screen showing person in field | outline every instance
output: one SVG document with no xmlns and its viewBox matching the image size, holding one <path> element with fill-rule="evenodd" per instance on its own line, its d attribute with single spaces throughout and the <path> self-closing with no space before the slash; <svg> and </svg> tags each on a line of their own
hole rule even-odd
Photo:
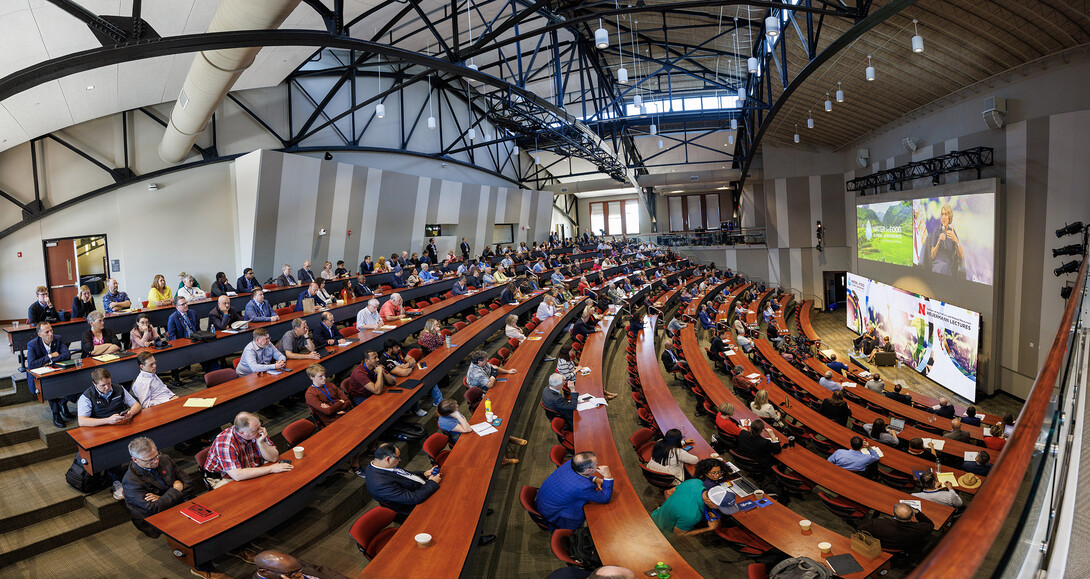
<svg viewBox="0 0 1090 579">
<path fill-rule="evenodd" d="M 978 194 L 961 196 L 917 199 L 912 201 L 913 221 L 913 263 L 933 273 L 950 276 L 978 283 L 991 285 L 993 281 L 994 235 L 994 194 Z"/>
<path fill-rule="evenodd" d="M 901 201 L 869 204 L 857 206 L 857 228 L 858 254 L 860 258 L 910 267 L 913 263 L 913 201 Z"/>
<path fill-rule="evenodd" d="M 912 200 L 862 204 L 857 206 L 857 238 L 858 258 L 867 260 L 914 268 L 922 274 L 938 275 L 988 285 L 993 284 L 993 271 L 995 228 L 995 194 L 988 193 L 967 195 L 923 198 Z"/>
<path fill-rule="evenodd" d="M 849 273 L 847 287 L 847 326 L 858 334 L 875 327 L 881 339 L 889 335 L 898 360 L 969 401 L 975 401 L 979 344 L 980 314 L 975 312 Z"/>
</svg>

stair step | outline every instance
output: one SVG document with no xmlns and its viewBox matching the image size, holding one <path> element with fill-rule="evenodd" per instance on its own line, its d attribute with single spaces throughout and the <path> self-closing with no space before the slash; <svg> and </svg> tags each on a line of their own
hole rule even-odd
<svg viewBox="0 0 1090 579">
<path fill-rule="evenodd" d="M 0 471 L 0 532 L 5 532 L 9 529 L 31 523 L 35 520 L 51 517 L 82 508 L 85 502 L 83 495 L 69 486 L 65 480 L 65 474 L 71 465 L 72 458 L 67 456 L 42 461 L 14 470 Z"/>
<path fill-rule="evenodd" d="M 41 434 L 39 429 L 31 426 L 10 430 L 5 429 L 3 432 L 0 432 L 0 452 L 3 452 L 3 448 L 7 446 L 35 440 L 41 440 Z"/>
<path fill-rule="evenodd" d="M 55 547 L 90 535 L 111 525 L 104 525 L 96 516 L 85 508 L 61 515 L 44 519 L 29 525 L 10 530 L 0 535 L 0 567 L 6 566 L 23 559 L 48 551 Z"/>
<path fill-rule="evenodd" d="M 51 449 L 44 441 L 39 438 L 32 440 L 8 445 L 0 446 L 0 471 L 4 471 L 27 466 L 46 458 L 54 458 L 55 449 Z"/>
</svg>

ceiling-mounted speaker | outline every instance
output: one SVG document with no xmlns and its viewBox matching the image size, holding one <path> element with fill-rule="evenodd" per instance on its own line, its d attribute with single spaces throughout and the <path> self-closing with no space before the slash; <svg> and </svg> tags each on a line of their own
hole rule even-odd
<svg viewBox="0 0 1090 579">
<path fill-rule="evenodd" d="M 862 148 L 857 150 L 857 154 L 856 161 L 857 165 L 861 168 L 865 168 L 868 166 L 869 154 L 869 149 Z"/>
<path fill-rule="evenodd" d="M 1006 101 L 1004 97 L 990 96 L 985 99 L 985 109 L 982 114 L 983 119 L 988 127 L 994 129 L 998 129 L 1003 127 L 1007 112 Z"/>
<path fill-rule="evenodd" d="M 906 137 L 902 139 L 902 145 L 906 152 L 913 153 L 917 151 L 920 139 L 913 137 Z"/>
</svg>

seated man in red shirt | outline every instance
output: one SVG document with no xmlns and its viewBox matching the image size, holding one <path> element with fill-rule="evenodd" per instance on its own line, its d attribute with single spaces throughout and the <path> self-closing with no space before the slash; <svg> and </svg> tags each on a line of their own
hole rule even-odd
<svg viewBox="0 0 1090 579">
<path fill-rule="evenodd" d="M 279 453 L 257 416 L 247 412 L 240 412 L 235 418 L 231 427 L 221 432 L 214 440 L 205 461 L 204 468 L 207 472 L 211 473 L 210 477 L 218 480 L 209 481 L 214 488 L 232 480 L 238 481 L 250 479 L 274 473 L 285 472 L 293 468 L 291 464 L 278 462 L 280 458 Z"/>
<path fill-rule="evenodd" d="M 329 425 L 352 408 L 352 402 L 344 392 L 335 384 L 327 381 L 325 368 L 319 364 L 312 364 L 305 370 L 312 384 L 306 389 L 305 398 L 307 405 L 322 427 Z"/>
<path fill-rule="evenodd" d="M 405 317 L 405 309 L 403 305 L 403 300 L 399 293 L 393 293 L 390 297 L 381 307 L 379 313 L 382 318 L 385 322 L 397 321 Z"/>
</svg>

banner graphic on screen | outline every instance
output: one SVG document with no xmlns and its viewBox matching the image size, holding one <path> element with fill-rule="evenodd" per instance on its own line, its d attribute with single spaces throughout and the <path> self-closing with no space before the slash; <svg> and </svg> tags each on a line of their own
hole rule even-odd
<svg viewBox="0 0 1090 579">
<path fill-rule="evenodd" d="M 875 327 L 880 339 L 889 336 L 895 352 L 900 360 L 941 385 L 971 401 L 975 401 L 979 342 L 980 314 L 975 312 L 849 273 L 847 281 L 847 327 L 859 334 Z"/>
<path fill-rule="evenodd" d="M 931 273 L 988 285 L 993 284 L 995 194 L 981 194 L 923 198 L 912 200 L 862 204 L 857 206 L 857 250 L 858 258 L 920 269 Z"/>
</svg>

